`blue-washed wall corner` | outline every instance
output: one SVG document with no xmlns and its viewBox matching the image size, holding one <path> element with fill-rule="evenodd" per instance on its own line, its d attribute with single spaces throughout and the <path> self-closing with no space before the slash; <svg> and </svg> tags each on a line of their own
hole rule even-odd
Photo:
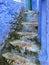
<svg viewBox="0 0 49 65">
<path fill-rule="evenodd" d="M 2 43 L 3 41 L 6 37 L 8 34 L 9 28 L 10 26 L 9 21 L 11 21 L 14 13 L 16 12 L 19 13 L 20 11 L 20 9 L 23 4 L 22 2 L 16 2 L 13 0 L 0 0 L 0 43 L 1 45 L 1 41 Z M 0 45 L 0 49 L 2 48 Z"/>
</svg>

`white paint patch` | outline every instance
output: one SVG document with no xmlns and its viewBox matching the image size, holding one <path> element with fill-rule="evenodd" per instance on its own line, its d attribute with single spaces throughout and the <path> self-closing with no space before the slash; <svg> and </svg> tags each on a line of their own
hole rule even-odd
<svg viewBox="0 0 49 65">
<path fill-rule="evenodd" d="M 20 2 L 21 2 L 21 0 L 15 0 L 13 1 Z"/>
</svg>

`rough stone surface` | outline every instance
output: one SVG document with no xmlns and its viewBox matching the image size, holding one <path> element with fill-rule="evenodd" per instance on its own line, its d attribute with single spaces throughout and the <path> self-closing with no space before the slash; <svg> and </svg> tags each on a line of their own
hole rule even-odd
<svg viewBox="0 0 49 65">
<path fill-rule="evenodd" d="M 12 18 L 15 11 L 16 12 L 17 10 L 18 14 L 22 5 L 22 3 L 13 1 L 14 0 L 0 0 L 0 42 L 5 38 L 5 34 L 6 36 L 8 32 L 8 28 L 10 27 L 9 22 Z"/>
<path fill-rule="evenodd" d="M 22 5 L 23 5 L 22 2 L 16 2 L 13 0 L 0 0 L 0 40 L 0 44 L 2 44 L 1 41 L 2 43 L 4 39 L 8 36 L 8 33 L 10 25 L 9 23 L 11 19 L 12 21 L 13 15 L 17 10 L 18 14 Z M 3 46 L 0 45 L 0 51 L 1 50 Z"/>
</svg>

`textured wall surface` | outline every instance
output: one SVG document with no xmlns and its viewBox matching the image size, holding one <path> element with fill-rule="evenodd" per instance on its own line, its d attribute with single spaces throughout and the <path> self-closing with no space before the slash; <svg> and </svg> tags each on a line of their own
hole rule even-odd
<svg viewBox="0 0 49 65">
<path fill-rule="evenodd" d="M 47 0 L 47 16 L 46 14 L 47 18 L 47 23 L 46 21 L 47 25 L 46 23 L 47 27 L 47 55 L 48 53 L 47 61 L 48 65 L 49 65 L 49 0 Z"/>
<path fill-rule="evenodd" d="M 47 55 L 47 48 L 48 50 L 47 46 L 48 48 L 47 43 L 48 45 L 47 40 L 48 40 L 47 35 L 47 8 L 46 3 L 47 5 L 47 0 L 42 0 L 40 1 L 41 5 L 40 10 L 40 14 L 39 27 L 39 35 L 41 36 L 39 36 L 41 43 L 41 52 L 40 50 L 39 58 L 41 65 L 47 65 L 47 61 L 48 57 L 47 58 L 48 53 Z M 48 65 L 49 65 L 49 64 L 48 63 Z"/>
<path fill-rule="evenodd" d="M 9 23 L 10 19 L 11 21 L 14 13 L 15 12 L 17 11 L 19 14 L 20 9 L 23 4 L 19 2 L 16 2 L 12 0 L 0 0 L 0 42 L 2 42 L 4 38 L 5 39 L 8 33 L 8 30 L 10 26 Z M 0 48 L 1 50 L 1 46 Z M 0 44 L 1 44 L 2 43 L 0 43 Z"/>
</svg>

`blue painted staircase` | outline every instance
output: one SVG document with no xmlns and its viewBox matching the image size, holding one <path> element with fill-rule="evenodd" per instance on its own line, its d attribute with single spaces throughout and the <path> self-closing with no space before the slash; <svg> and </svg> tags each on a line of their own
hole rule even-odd
<svg viewBox="0 0 49 65">
<path fill-rule="evenodd" d="M 25 17 L 25 19 L 22 23 L 21 21 L 22 29 L 20 31 L 16 31 L 16 34 L 19 34 L 21 36 L 20 39 L 16 39 L 12 41 L 9 42 L 10 44 L 16 48 L 18 49 L 13 50 L 12 48 L 11 52 L 7 52 L 1 55 L 4 55 L 2 56 L 6 58 L 8 63 L 10 64 L 12 60 L 13 60 L 12 64 L 15 65 L 40 65 L 40 63 L 38 59 L 38 54 L 40 51 L 40 47 L 36 41 L 35 43 L 34 37 L 36 40 L 36 38 L 38 34 L 37 35 L 38 29 L 38 12 L 36 11 L 32 11 L 28 10 L 30 11 L 26 10 L 28 11 L 24 11 Z"/>
</svg>

